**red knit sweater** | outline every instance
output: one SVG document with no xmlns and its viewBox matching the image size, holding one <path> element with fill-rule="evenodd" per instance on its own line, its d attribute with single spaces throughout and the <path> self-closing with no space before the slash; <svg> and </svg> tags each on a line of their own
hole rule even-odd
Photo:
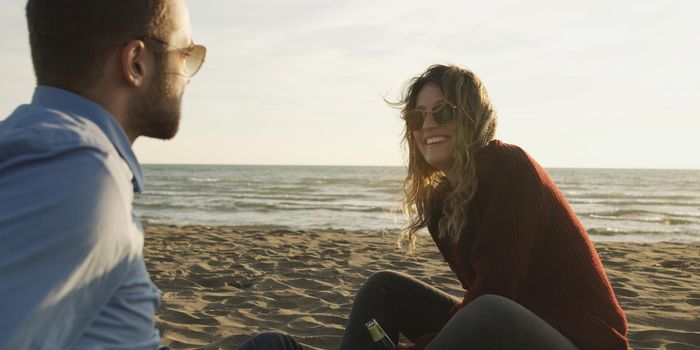
<svg viewBox="0 0 700 350">
<path fill-rule="evenodd" d="M 483 294 L 494 294 L 509 298 L 530 310 L 561 332 L 582 350 L 597 349 L 613 350 L 627 348 L 627 322 L 623 311 L 619 305 L 595 249 L 584 228 L 563 195 L 542 167 L 519 147 L 494 140 L 481 150 L 477 157 L 478 186 L 469 224 L 458 243 L 453 243 L 447 238 L 438 238 L 438 222 L 442 214 L 438 205 L 430 221 L 429 230 L 443 256 L 466 290 L 463 302 L 453 309 L 451 314 Z"/>
</svg>

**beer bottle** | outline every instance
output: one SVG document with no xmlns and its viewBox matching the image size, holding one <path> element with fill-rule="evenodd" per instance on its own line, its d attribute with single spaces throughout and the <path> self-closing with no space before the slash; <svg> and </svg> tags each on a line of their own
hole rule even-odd
<svg viewBox="0 0 700 350">
<path fill-rule="evenodd" d="M 374 342 L 382 344 L 384 349 L 391 350 L 395 347 L 394 343 L 392 341 L 380 326 L 375 319 L 371 319 L 365 324 Z"/>
</svg>

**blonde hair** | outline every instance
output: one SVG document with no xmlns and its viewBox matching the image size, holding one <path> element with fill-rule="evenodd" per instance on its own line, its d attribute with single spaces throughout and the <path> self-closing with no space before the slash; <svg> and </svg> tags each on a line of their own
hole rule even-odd
<svg viewBox="0 0 700 350">
<path fill-rule="evenodd" d="M 413 132 L 404 126 L 402 144 L 408 148 L 408 170 L 404 185 L 404 198 L 402 202 L 402 209 L 409 222 L 402 230 L 397 243 L 400 247 L 403 241 L 408 239 L 408 252 L 411 253 L 415 247 L 417 231 L 427 226 L 437 205 L 441 203 L 442 217 L 438 223 L 439 237 L 448 237 L 454 241 L 458 241 L 469 219 L 469 205 L 475 195 L 478 186 L 477 175 L 476 153 L 495 137 L 497 117 L 484 86 L 479 78 L 471 71 L 451 65 L 433 65 L 420 75 L 411 79 L 403 96 L 398 102 L 391 104 L 401 109 L 402 117 L 405 112 L 415 109 L 417 97 L 424 86 L 431 84 L 438 86 L 446 99 L 457 107 L 458 132 L 455 144 L 454 161 L 452 168 L 446 174 L 427 163 L 416 146 Z M 457 181 L 453 184 L 447 183 L 447 174 Z"/>
</svg>

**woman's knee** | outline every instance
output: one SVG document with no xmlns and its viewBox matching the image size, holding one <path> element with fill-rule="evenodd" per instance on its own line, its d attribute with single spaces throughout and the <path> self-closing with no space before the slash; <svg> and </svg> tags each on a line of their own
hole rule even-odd
<svg viewBox="0 0 700 350">
<path fill-rule="evenodd" d="M 300 350 L 302 348 L 291 336 L 276 332 L 263 332 L 249 339 L 240 346 L 237 350 L 264 350 L 262 349 L 271 350 Z"/>
<path fill-rule="evenodd" d="M 523 307 L 511 300 L 501 296 L 488 294 L 479 297 L 471 302 L 456 313 L 454 317 L 471 324 L 486 332 L 506 326 L 517 308 Z"/>
<path fill-rule="evenodd" d="M 401 276 L 398 272 L 387 270 L 374 273 L 367 279 L 360 289 L 360 293 L 381 293 L 381 291 L 385 289 L 386 286 Z"/>
<path fill-rule="evenodd" d="M 474 300 L 457 312 L 443 330 L 450 330 L 450 337 L 472 344 L 477 344 L 481 348 L 487 348 L 494 347 L 498 348 L 539 349 L 575 349 L 576 347 L 564 336 L 538 316 L 523 306 L 514 301 L 507 298 L 495 295 L 484 295 Z"/>
<path fill-rule="evenodd" d="M 491 294 L 486 294 L 477 298 L 467 305 L 468 306 L 481 312 L 488 311 L 489 313 L 493 313 L 493 311 L 507 311 L 512 307 L 518 304 L 510 299 L 502 296 Z"/>
</svg>

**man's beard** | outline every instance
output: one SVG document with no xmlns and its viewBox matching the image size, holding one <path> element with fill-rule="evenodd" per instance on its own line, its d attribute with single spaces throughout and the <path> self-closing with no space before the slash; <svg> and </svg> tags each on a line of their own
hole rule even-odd
<svg viewBox="0 0 700 350">
<path fill-rule="evenodd" d="M 138 97 L 132 109 L 132 114 L 135 126 L 139 136 L 143 136 L 166 140 L 171 139 L 175 136 L 178 130 L 181 113 L 181 98 L 173 93 L 169 80 L 170 76 L 162 70 L 162 65 L 160 70 L 157 71 L 154 78 L 151 82 L 151 87 L 146 91 L 144 95 Z"/>
</svg>

